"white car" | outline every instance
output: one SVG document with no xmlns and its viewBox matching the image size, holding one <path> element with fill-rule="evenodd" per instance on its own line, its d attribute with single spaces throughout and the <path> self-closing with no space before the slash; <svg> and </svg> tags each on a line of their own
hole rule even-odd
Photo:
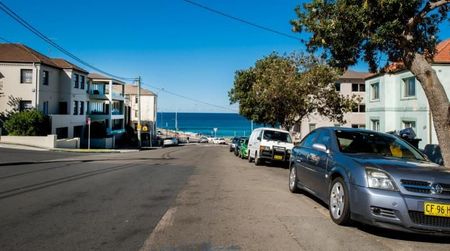
<svg viewBox="0 0 450 251">
<path fill-rule="evenodd" d="M 163 145 L 162 145 L 163 147 L 174 146 L 178 145 L 178 143 L 179 143 L 177 138 L 173 137 L 169 137 L 171 138 L 165 138 L 163 141 Z"/>
<path fill-rule="evenodd" d="M 224 138 L 215 138 L 213 141 L 214 144 L 227 144 Z"/>
<path fill-rule="evenodd" d="M 277 161 L 288 163 L 292 150 L 294 146 L 291 135 L 288 131 L 279 129 L 271 128 L 256 128 L 252 133 L 249 139 L 248 148 L 248 159 L 250 163 L 253 159 L 256 165 L 260 165 L 264 160 Z"/>
</svg>

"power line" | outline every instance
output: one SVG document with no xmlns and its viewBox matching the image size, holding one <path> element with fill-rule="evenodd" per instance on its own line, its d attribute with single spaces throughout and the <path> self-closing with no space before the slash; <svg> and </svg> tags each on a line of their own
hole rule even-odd
<svg viewBox="0 0 450 251">
<path fill-rule="evenodd" d="M 141 83 L 144 85 L 162 92 L 164 92 L 174 96 L 182 98 L 193 102 L 210 106 L 224 110 L 232 111 L 233 112 L 238 112 L 234 109 L 231 109 L 231 108 L 213 104 L 199 100 L 182 95 L 162 88 L 144 83 Z"/>
<path fill-rule="evenodd" d="M 68 51 L 56 43 L 34 27 L 7 6 L 2 2 L 0 0 L 0 9 L 20 24 L 40 38 L 52 46 L 73 59 L 82 64 L 92 69 L 101 73 L 117 79 L 126 80 L 133 80 L 136 78 L 131 78 L 118 76 L 111 74 L 96 67 L 81 59 L 72 53 Z"/>
<path fill-rule="evenodd" d="M 96 67 L 81 59 L 75 55 L 65 49 L 53 41 L 26 21 L 0 1 L 0 9 L 8 15 L 27 29 L 46 42 L 68 56 L 80 63 L 103 74 L 107 75 L 114 78 L 127 81 L 136 80 L 136 78 L 132 78 L 122 77 L 111 74 Z M 221 106 L 202 101 L 192 98 L 170 91 L 155 86 L 147 85 L 147 86 L 178 97 L 198 103 L 214 107 L 225 110 L 236 112 L 236 110 Z M 1 36 L 0 39 L 8 43 L 12 43 Z"/>
<path fill-rule="evenodd" d="M 204 9 L 208 11 L 234 20 L 254 27 L 260 29 L 282 36 L 299 41 L 301 41 L 301 39 L 295 36 L 264 26 L 255 23 L 241 18 L 237 17 L 231 15 L 215 9 L 209 7 L 190 0 L 181 0 L 183 1 L 197 7 Z"/>
</svg>

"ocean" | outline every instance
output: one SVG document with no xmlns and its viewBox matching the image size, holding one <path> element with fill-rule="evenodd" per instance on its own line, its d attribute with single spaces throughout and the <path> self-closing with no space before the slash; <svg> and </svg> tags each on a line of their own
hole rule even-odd
<svg viewBox="0 0 450 251">
<path fill-rule="evenodd" d="M 176 129 L 175 117 L 177 117 L 177 126 L 179 131 L 196 133 L 208 136 L 215 136 L 214 128 L 217 128 L 216 135 L 218 137 L 248 136 L 251 134 L 252 126 L 252 122 L 249 120 L 238 114 L 230 113 L 179 113 L 169 112 L 158 112 L 157 117 L 157 127 L 160 128 L 174 130 Z M 252 129 L 263 126 L 255 123 L 254 123 Z"/>
</svg>

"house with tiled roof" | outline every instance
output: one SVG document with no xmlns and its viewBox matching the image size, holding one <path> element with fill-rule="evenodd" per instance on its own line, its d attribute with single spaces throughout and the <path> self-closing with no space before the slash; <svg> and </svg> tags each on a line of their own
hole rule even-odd
<svg viewBox="0 0 450 251">
<path fill-rule="evenodd" d="M 339 126 L 357 128 L 365 128 L 366 119 L 365 118 L 365 101 L 364 99 L 366 90 L 365 87 L 364 79 L 370 75 L 368 72 L 360 72 L 348 70 L 336 81 L 335 86 L 337 92 L 344 96 L 351 96 L 353 95 L 361 98 L 360 104 L 351 112 L 344 115 L 345 124 L 340 124 L 327 118 L 314 113 L 303 119 L 299 125 L 294 126 L 293 130 L 296 140 L 299 140 L 315 128 L 327 126 Z"/>
<path fill-rule="evenodd" d="M 51 120 L 51 134 L 56 134 L 58 138 L 64 138 L 81 137 L 84 132 L 86 118 L 87 94 L 87 71 L 63 59 L 52 59 L 33 49 L 23 44 L 5 43 L 0 44 L 0 72 L 1 76 L 0 83 L 0 111 L 10 110 L 8 103 L 9 97 L 21 98 L 19 110 L 35 108 L 50 116 Z"/>
<path fill-rule="evenodd" d="M 373 75 L 365 79 L 366 91 L 366 124 L 369 129 L 384 132 L 399 130 L 409 127 L 413 128 L 418 138 L 420 138 L 419 147 L 422 148 L 427 144 L 438 144 L 437 139 L 427 98 L 418 80 L 400 63 L 393 63 L 386 68 L 384 73 Z M 449 97 L 450 91 L 450 38 L 437 45 L 435 54 L 433 58 L 432 67 L 434 69 L 446 92 Z"/>
</svg>

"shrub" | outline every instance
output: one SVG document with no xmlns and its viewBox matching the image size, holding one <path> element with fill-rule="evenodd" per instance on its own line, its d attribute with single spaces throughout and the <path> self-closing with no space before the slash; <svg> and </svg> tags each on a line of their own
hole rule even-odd
<svg viewBox="0 0 450 251">
<path fill-rule="evenodd" d="M 31 109 L 13 114 L 4 124 L 5 129 L 8 131 L 9 135 L 16 136 L 45 136 L 49 133 L 50 129 L 50 122 L 49 117 L 40 112 L 35 109 Z"/>
</svg>

